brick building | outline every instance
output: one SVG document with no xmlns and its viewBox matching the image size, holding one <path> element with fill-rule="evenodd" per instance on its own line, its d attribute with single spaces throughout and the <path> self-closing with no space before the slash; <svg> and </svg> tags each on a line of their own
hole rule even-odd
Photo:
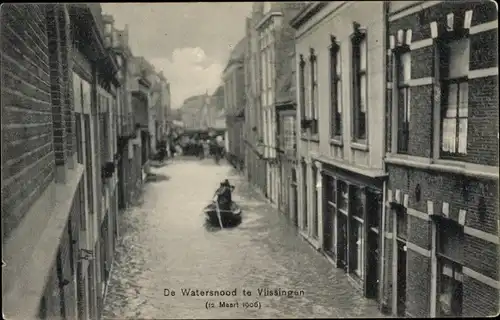
<svg viewBox="0 0 500 320">
<path fill-rule="evenodd" d="M 4 280 L 2 286 L 4 314 L 8 317 L 20 317 L 24 319 L 60 317 L 67 318 L 95 318 L 99 313 L 112 259 L 114 224 L 113 219 L 115 199 L 113 185 L 116 180 L 113 170 L 113 116 L 115 108 L 112 96 L 118 84 L 114 77 L 115 63 L 104 47 L 100 5 L 63 5 L 7 4 L 2 7 L 1 49 L 2 53 L 2 231 L 3 256 L 6 266 L 2 268 Z M 105 133 L 98 124 L 99 115 L 110 124 Z M 106 87 L 104 95 L 98 88 L 98 83 Z M 101 152 L 97 152 L 101 140 L 103 144 Z"/>
<path fill-rule="evenodd" d="M 439 317 L 443 316 L 470 317 L 494 316 L 499 312 L 498 159 L 498 70 L 497 6 L 489 1 L 453 2 L 435 1 L 390 2 L 388 8 L 387 121 L 386 169 L 389 177 L 387 186 L 386 255 L 383 277 L 383 304 L 394 314 L 418 317 Z"/>
<path fill-rule="evenodd" d="M 296 28 L 297 98 L 300 106 L 297 111 L 298 156 L 300 160 L 298 167 L 299 201 L 299 232 L 316 248 L 321 250 L 334 266 L 344 269 L 346 273 L 368 298 L 378 299 L 380 272 L 378 267 L 382 233 L 380 229 L 385 174 L 383 168 L 385 137 L 381 124 L 385 118 L 383 78 L 385 74 L 384 19 L 384 5 L 382 1 L 359 2 L 338 1 L 334 2 L 312 2 L 294 18 L 292 24 Z"/>
</svg>

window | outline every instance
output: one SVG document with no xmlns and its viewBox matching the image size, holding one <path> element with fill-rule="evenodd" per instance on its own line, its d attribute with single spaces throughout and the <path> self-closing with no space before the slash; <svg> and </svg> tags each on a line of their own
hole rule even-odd
<svg viewBox="0 0 500 320">
<path fill-rule="evenodd" d="M 330 81 L 331 107 L 332 123 L 331 134 L 331 138 L 339 137 L 342 136 L 342 112 L 341 89 L 341 71 L 340 48 L 336 42 L 335 37 L 331 36 L 330 61 Z"/>
<path fill-rule="evenodd" d="M 402 206 L 398 205 L 395 205 L 395 214 L 397 226 L 397 238 L 403 241 L 407 241 L 408 221 L 406 210 L 407 209 Z"/>
<path fill-rule="evenodd" d="M 299 57 L 299 95 L 300 101 L 299 99 L 301 114 L 301 120 L 306 119 L 306 110 L 305 101 L 306 103 L 305 96 L 306 92 L 305 91 L 305 72 L 304 74 L 305 68 L 305 63 L 302 53 Z"/>
<path fill-rule="evenodd" d="M 347 212 L 348 198 L 348 186 L 345 182 L 341 181 L 338 181 L 338 197 L 337 195 L 338 203 L 338 209 Z"/>
<path fill-rule="evenodd" d="M 326 175 L 325 184 L 325 195 L 326 201 L 335 204 L 335 180 L 333 177 Z"/>
<path fill-rule="evenodd" d="M 355 266 L 354 272 L 358 277 L 362 278 L 363 276 L 364 255 L 363 254 L 363 224 L 361 223 L 356 223 L 356 227 L 354 233 L 354 239 L 356 240 L 355 244 L 356 250 L 356 260 L 354 264 Z"/>
<path fill-rule="evenodd" d="M 76 140 L 77 162 L 84 165 L 83 152 L 83 142 L 84 140 L 82 134 L 81 114 L 83 109 L 82 102 L 83 101 L 82 96 L 82 84 L 79 76 L 75 73 L 73 73 L 73 84 L 74 100 L 75 120 Z"/>
<path fill-rule="evenodd" d="M 350 212 L 352 215 L 362 219 L 364 219 L 363 210 L 364 212 L 363 202 L 362 197 L 363 199 L 363 191 L 361 188 L 352 186 L 351 188 L 350 201 L 351 208 Z"/>
<path fill-rule="evenodd" d="M 302 162 L 302 171 L 303 191 L 303 230 L 307 230 L 308 226 L 308 209 L 307 211 L 308 205 L 308 200 L 307 202 L 308 194 L 308 187 L 307 166 L 305 162 Z"/>
<path fill-rule="evenodd" d="M 382 196 L 381 192 L 376 191 L 367 189 L 366 193 L 367 217 L 368 226 L 378 231 L 381 219 L 382 206 L 383 206 Z"/>
<path fill-rule="evenodd" d="M 295 150 L 296 144 L 295 139 L 295 117 L 293 116 L 285 116 L 282 121 L 283 129 L 283 137 L 282 148 L 285 150 Z"/>
<path fill-rule="evenodd" d="M 312 202 L 313 206 L 312 233 L 313 238 L 317 239 L 318 235 L 318 193 L 317 186 L 318 180 L 317 178 L 318 172 L 317 168 L 314 166 L 312 168 L 312 187 L 313 191 L 312 193 L 313 197 Z"/>
<path fill-rule="evenodd" d="M 310 107 L 311 99 L 310 93 L 311 93 L 310 89 L 311 79 L 310 74 L 311 76 L 310 69 L 310 65 L 305 64 L 304 70 L 305 74 L 305 118 L 308 120 L 312 119 L 311 118 L 311 111 Z"/>
<path fill-rule="evenodd" d="M 317 57 L 314 50 L 311 47 L 310 52 L 310 104 L 311 120 L 313 120 L 311 124 L 311 134 L 315 135 L 318 134 L 318 124 L 319 112 L 318 100 L 317 77 L 318 72 L 317 65 Z"/>
<path fill-rule="evenodd" d="M 438 316 L 443 317 L 461 317 L 462 313 L 463 290 L 462 281 L 463 283 L 462 266 L 447 260 L 441 259 L 439 263 L 439 283 Z"/>
<path fill-rule="evenodd" d="M 408 153 L 409 137 L 410 111 L 410 89 L 409 82 L 411 78 L 411 55 L 409 51 L 404 53 L 398 54 L 396 56 L 397 71 L 398 69 L 397 78 L 398 102 L 398 133 L 397 137 L 398 141 L 397 148 L 398 146 L 398 153 Z"/>
<path fill-rule="evenodd" d="M 366 35 L 356 28 L 355 33 L 352 39 L 353 63 L 352 67 L 353 73 L 353 115 L 354 141 L 365 140 L 367 131 L 366 127 L 367 99 L 367 73 L 366 75 L 367 58 Z"/>
<path fill-rule="evenodd" d="M 444 158 L 456 158 L 465 155 L 467 151 L 468 108 L 468 85 L 467 78 L 469 70 L 470 48 L 469 39 L 462 39 L 443 43 L 440 47 L 440 72 L 442 96 L 442 115 L 441 156 Z"/>
</svg>

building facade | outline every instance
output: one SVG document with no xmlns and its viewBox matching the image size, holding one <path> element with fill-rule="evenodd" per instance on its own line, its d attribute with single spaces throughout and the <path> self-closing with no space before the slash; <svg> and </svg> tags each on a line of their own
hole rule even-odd
<svg viewBox="0 0 500 320">
<path fill-rule="evenodd" d="M 7 317 L 38 318 L 97 318 L 101 310 L 110 269 L 116 234 L 115 210 L 116 196 L 115 188 L 116 176 L 112 159 L 115 151 L 113 133 L 116 105 L 113 98 L 119 83 L 115 77 L 116 63 L 105 47 L 103 39 L 104 31 L 99 4 L 61 5 L 10 4 L 2 8 L 2 152 L 2 193 L 3 259 L 7 265 L 2 268 L 4 279 L 2 286 L 3 312 Z M 110 123 L 106 131 L 99 125 L 102 121 Z"/>
<path fill-rule="evenodd" d="M 288 22 L 304 7 L 303 3 L 291 3 L 265 2 L 261 4 L 262 16 L 255 26 L 258 38 L 257 47 L 260 64 L 259 82 L 261 91 L 260 100 L 262 111 L 260 120 L 263 124 L 263 132 L 264 158 L 266 162 L 267 184 L 266 194 L 272 203 L 279 204 L 281 200 L 282 173 L 284 169 L 279 161 L 286 159 L 279 156 L 278 117 L 277 107 L 285 105 L 291 101 L 287 95 L 286 82 L 292 82 L 286 79 L 287 73 L 291 71 L 289 62 L 293 60 L 289 53 L 293 50 L 294 31 Z M 285 95 L 285 97 L 278 97 L 278 94 Z"/>
<path fill-rule="evenodd" d="M 264 156 L 263 130 L 264 126 L 262 119 L 260 66 L 259 39 L 256 27 L 263 15 L 263 7 L 262 3 L 253 3 L 251 16 L 246 21 L 246 29 L 247 49 L 245 53 L 244 60 L 245 83 L 247 100 L 245 108 L 245 136 L 244 134 L 246 174 L 249 181 L 263 193 L 267 194 L 267 171 Z"/>
<path fill-rule="evenodd" d="M 385 141 L 384 131 L 380 124 L 384 123 L 385 115 L 384 86 L 386 50 L 384 44 L 385 39 L 384 6 L 382 1 L 362 2 L 343 2 L 312 2 L 293 19 L 292 24 L 296 29 L 297 100 L 299 106 L 297 113 L 298 154 L 299 223 L 300 233 L 315 247 L 322 250 L 335 267 L 342 268 L 367 297 L 375 299 L 379 297 L 381 237 L 380 225 L 385 174 L 383 161 Z"/>
<path fill-rule="evenodd" d="M 245 88 L 244 67 L 243 63 L 246 43 L 245 37 L 237 44 L 231 53 L 228 63 L 222 75 L 224 86 L 225 107 L 228 149 L 226 151 L 226 155 L 230 163 L 235 167 L 239 169 L 243 169 L 244 161 L 244 156 L 243 131 L 245 118 L 244 113 L 246 101 Z"/>
<path fill-rule="evenodd" d="M 495 3 L 487 1 L 468 2 L 410 1 L 390 3 L 388 9 L 388 40 L 385 47 L 388 55 L 387 80 L 387 142 L 386 167 L 389 177 L 387 186 L 386 255 L 383 278 L 383 304 L 394 314 L 422 317 L 473 317 L 494 316 L 499 312 L 498 157 L 498 13 Z"/>
</svg>

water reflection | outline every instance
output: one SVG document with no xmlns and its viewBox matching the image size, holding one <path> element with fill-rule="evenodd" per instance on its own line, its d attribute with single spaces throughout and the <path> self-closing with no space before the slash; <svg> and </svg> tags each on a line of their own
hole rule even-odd
<svg viewBox="0 0 500 320">
<path fill-rule="evenodd" d="M 230 230 L 236 228 L 242 224 L 242 218 L 239 219 L 231 222 L 224 222 L 223 224 L 223 228 L 221 228 L 220 224 L 215 222 L 209 221 L 211 220 L 205 219 L 205 220 L 203 224 L 205 228 L 206 231 L 211 232 L 215 232 L 220 231 L 225 229 L 229 229 Z"/>
</svg>

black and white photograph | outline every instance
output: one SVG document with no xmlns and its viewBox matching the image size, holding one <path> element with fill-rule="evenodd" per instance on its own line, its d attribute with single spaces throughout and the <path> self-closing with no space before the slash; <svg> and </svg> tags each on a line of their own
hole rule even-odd
<svg viewBox="0 0 500 320">
<path fill-rule="evenodd" d="M 4 3 L 0 5 L 2 300 L 2 319 L 16 320 L 231 319 L 382 318 L 459 318 L 499 316 L 500 304 L 498 4 L 488 0 L 428 1 L 369 1 Z"/>
</svg>

